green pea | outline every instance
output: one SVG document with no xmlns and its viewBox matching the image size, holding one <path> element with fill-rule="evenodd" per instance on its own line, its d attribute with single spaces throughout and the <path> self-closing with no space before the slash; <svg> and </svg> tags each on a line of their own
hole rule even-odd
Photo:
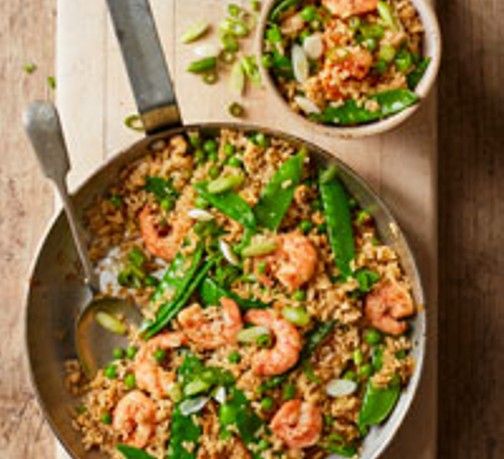
<svg viewBox="0 0 504 459">
<path fill-rule="evenodd" d="M 272 343 L 271 336 L 269 335 L 260 335 L 256 340 L 256 344 L 260 347 L 270 347 Z"/>
<path fill-rule="evenodd" d="M 359 366 L 363 363 L 364 359 L 364 357 L 362 352 L 360 349 L 356 349 L 353 353 L 353 359 L 356 365 Z"/>
<path fill-rule="evenodd" d="M 269 140 L 268 139 L 265 135 L 264 133 L 257 133 L 253 138 L 254 143 L 259 146 L 263 148 L 267 148 L 269 144 Z"/>
<path fill-rule="evenodd" d="M 406 358 L 407 354 L 406 350 L 402 349 L 395 353 L 395 357 L 400 360 Z"/>
<path fill-rule="evenodd" d="M 236 411 L 234 407 L 234 406 L 226 404 L 222 405 L 219 412 L 219 418 L 221 425 L 226 425 L 234 423 L 236 419 Z"/>
<path fill-rule="evenodd" d="M 153 354 L 154 359 L 159 363 L 163 363 L 166 358 L 166 351 L 162 349 L 157 349 Z"/>
<path fill-rule="evenodd" d="M 123 201 L 120 195 L 114 194 L 109 199 L 110 202 L 114 207 L 119 208 L 122 206 L 123 202 Z"/>
<path fill-rule="evenodd" d="M 132 359 L 134 358 L 138 350 L 138 348 L 134 346 L 129 346 L 126 350 L 126 354 L 127 358 Z"/>
<path fill-rule="evenodd" d="M 358 369 L 358 374 L 359 378 L 363 379 L 363 380 L 367 379 L 371 376 L 373 372 L 373 368 L 371 364 L 368 363 L 363 365 Z"/>
<path fill-rule="evenodd" d="M 313 224 L 311 221 L 307 220 L 304 220 L 299 223 L 299 229 L 305 234 L 306 234 L 313 228 Z"/>
<path fill-rule="evenodd" d="M 147 275 L 145 279 L 145 285 L 148 286 L 154 287 L 158 285 L 159 282 L 158 279 L 151 275 Z"/>
<path fill-rule="evenodd" d="M 305 301 L 306 299 L 306 293 L 304 290 L 298 289 L 292 294 L 292 298 L 296 301 Z"/>
<path fill-rule="evenodd" d="M 113 358 L 116 359 L 122 359 L 124 355 L 124 350 L 121 348 L 117 347 L 113 349 Z"/>
<path fill-rule="evenodd" d="M 370 328 L 370 329 L 365 330 L 364 334 L 364 338 L 365 342 L 371 345 L 375 345 L 381 342 L 382 336 L 380 332 L 378 330 Z"/>
<path fill-rule="evenodd" d="M 228 165 L 232 166 L 230 167 L 234 167 L 238 168 L 242 166 L 242 161 L 237 157 L 231 157 L 228 161 Z"/>
<path fill-rule="evenodd" d="M 209 139 L 205 141 L 203 145 L 203 149 L 205 153 L 209 154 L 217 152 L 218 148 L 218 146 L 217 142 L 213 139 Z"/>
<path fill-rule="evenodd" d="M 190 145 L 194 148 L 198 148 L 201 144 L 201 137 L 199 133 L 200 132 L 193 132 L 189 133 L 188 137 Z"/>
<path fill-rule="evenodd" d="M 111 364 L 104 369 L 104 375 L 109 379 L 116 379 L 117 377 L 117 369 L 115 365 Z"/>
<path fill-rule="evenodd" d="M 317 14 L 317 10 L 316 9 L 313 5 L 308 5 L 310 6 L 306 6 L 301 12 L 300 15 L 304 21 L 310 22 L 316 19 Z"/>
<path fill-rule="evenodd" d="M 352 370 L 347 370 L 343 375 L 343 379 L 352 381 L 356 381 L 357 379 L 357 374 Z"/>
<path fill-rule="evenodd" d="M 268 53 L 261 55 L 261 62 L 263 67 L 267 69 L 271 68 L 273 66 L 274 60 L 272 55 Z"/>
<path fill-rule="evenodd" d="M 267 29 L 266 34 L 266 40 L 270 43 L 274 44 L 276 43 L 280 43 L 282 40 L 282 34 L 280 29 L 278 25 L 274 24 L 276 25 L 274 25 Z"/>
<path fill-rule="evenodd" d="M 258 452 L 267 450 L 271 446 L 269 442 L 265 439 L 261 439 L 258 443 L 257 446 L 257 450 L 260 451 Z"/>
<path fill-rule="evenodd" d="M 292 384 L 287 384 L 283 386 L 282 393 L 282 399 L 286 401 L 291 400 L 295 397 L 296 393 L 296 387 Z"/>
<path fill-rule="evenodd" d="M 210 168 L 209 173 L 210 178 L 215 179 L 219 176 L 220 172 L 220 168 L 217 166 L 215 165 Z"/>
<path fill-rule="evenodd" d="M 236 151 L 235 146 L 229 143 L 226 143 L 223 148 L 224 154 L 228 157 L 232 156 L 235 152 Z"/>
<path fill-rule="evenodd" d="M 376 39 L 374 38 L 367 38 L 361 43 L 370 51 L 374 51 L 378 47 L 378 43 Z"/>
<path fill-rule="evenodd" d="M 198 148 L 195 152 L 194 154 L 195 160 L 197 164 L 201 164 L 205 162 L 206 158 L 206 156 L 203 150 Z"/>
<path fill-rule="evenodd" d="M 307 326 L 310 322 L 310 316 L 305 308 L 299 307 L 295 307 L 285 306 L 282 310 L 282 314 L 285 319 L 291 323 L 298 326 Z"/>
<path fill-rule="evenodd" d="M 161 200 L 160 205 L 161 209 L 162 209 L 165 211 L 169 211 L 173 209 L 174 205 L 174 201 L 170 198 L 165 198 Z"/>
<path fill-rule="evenodd" d="M 241 356 L 239 352 L 237 351 L 232 351 L 228 356 L 228 361 L 231 363 L 237 364 L 238 363 L 241 361 Z"/>
<path fill-rule="evenodd" d="M 266 411 L 268 411 L 272 409 L 274 403 L 272 398 L 268 397 L 264 397 L 260 402 L 261 410 Z"/>
<path fill-rule="evenodd" d="M 112 422 L 112 417 L 110 413 L 108 412 L 106 412 L 102 414 L 100 419 L 103 424 L 110 425 Z"/>
<path fill-rule="evenodd" d="M 379 54 L 379 58 L 387 63 L 387 64 L 393 61 L 396 54 L 396 50 L 393 45 L 385 44 L 380 47 Z"/>
<path fill-rule="evenodd" d="M 129 389 L 130 390 L 135 388 L 136 386 L 136 379 L 134 374 L 130 373 L 128 373 L 125 377 L 124 379 L 124 383 L 128 390 Z"/>
<path fill-rule="evenodd" d="M 201 196 L 197 196 L 195 200 L 195 205 L 197 208 L 204 209 L 208 207 L 209 205 L 208 201 L 202 197 Z"/>
</svg>

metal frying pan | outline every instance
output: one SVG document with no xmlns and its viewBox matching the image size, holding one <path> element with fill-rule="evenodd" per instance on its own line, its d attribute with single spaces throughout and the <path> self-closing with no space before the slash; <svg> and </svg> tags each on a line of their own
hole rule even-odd
<svg viewBox="0 0 504 459">
<path fill-rule="evenodd" d="M 114 181 L 122 167 L 139 158 L 155 146 L 158 141 L 192 128 L 214 131 L 224 127 L 245 131 L 259 131 L 285 139 L 296 145 L 306 145 L 317 162 L 336 164 L 345 184 L 361 205 L 370 211 L 375 218 L 381 238 L 398 252 L 403 266 L 412 283 L 416 304 L 424 304 L 424 295 L 415 261 L 406 241 L 395 220 L 382 201 L 354 171 L 326 151 L 292 136 L 272 130 L 249 126 L 228 124 L 208 124 L 183 127 L 163 54 L 160 46 L 148 0 L 107 0 L 129 75 L 139 110 L 147 130 L 146 138 L 120 153 L 99 168 L 72 196 L 79 214 Z M 64 361 L 75 356 L 73 331 L 79 303 L 87 301 L 88 289 L 73 274 L 77 257 L 64 214 L 60 212 L 51 224 L 39 248 L 32 270 L 26 309 L 26 337 L 27 351 L 33 384 L 40 404 L 54 432 L 73 458 L 103 458 L 99 452 L 86 452 L 81 444 L 79 434 L 71 427 L 71 418 L 76 402 L 64 387 Z M 376 459 L 390 442 L 403 420 L 415 394 L 421 374 L 425 348 L 426 316 L 424 311 L 420 311 L 413 321 L 413 355 L 417 363 L 411 381 L 401 397 L 392 415 L 384 425 L 373 430 L 364 443 L 362 459 Z"/>
</svg>

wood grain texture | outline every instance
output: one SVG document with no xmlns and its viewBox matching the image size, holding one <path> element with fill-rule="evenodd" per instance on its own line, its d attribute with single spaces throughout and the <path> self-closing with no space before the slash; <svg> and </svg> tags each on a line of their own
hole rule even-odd
<svg viewBox="0 0 504 459">
<path fill-rule="evenodd" d="M 52 95 L 45 78 L 53 72 L 54 50 L 54 0 L 0 1 L 0 87 L 1 91 L 0 136 L 2 147 L 0 166 L 0 301 L 2 308 L 0 323 L 0 334 L 2 341 L 0 348 L 0 459 L 46 458 L 52 456 L 54 448 L 49 429 L 40 412 L 29 383 L 26 369 L 23 337 L 24 297 L 27 284 L 28 270 L 36 246 L 52 210 L 52 192 L 42 178 L 21 128 L 21 113 L 26 103 L 36 98 L 46 98 Z M 31 61 L 39 66 L 34 74 L 28 75 L 23 72 L 23 66 Z"/>
<path fill-rule="evenodd" d="M 504 92 L 502 82 L 504 71 L 504 3 L 500 0 L 442 0 L 440 4 L 440 16 L 445 39 L 445 56 L 440 81 L 439 123 L 440 127 L 440 270 L 440 389 L 439 454 L 441 458 L 495 459 L 504 457 L 504 283 L 504 183 L 502 179 L 504 172 Z"/>
</svg>

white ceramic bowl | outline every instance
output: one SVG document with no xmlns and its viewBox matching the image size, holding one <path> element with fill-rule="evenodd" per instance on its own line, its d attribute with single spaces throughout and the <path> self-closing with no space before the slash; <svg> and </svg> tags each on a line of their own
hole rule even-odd
<svg viewBox="0 0 504 459">
<path fill-rule="evenodd" d="M 268 90 L 276 96 L 272 98 L 279 104 L 279 109 L 292 113 L 306 128 L 324 135 L 335 135 L 345 138 L 357 138 L 380 134 L 391 130 L 401 124 L 413 114 L 428 95 L 436 80 L 441 60 L 441 36 L 438 21 L 430 0 L 412 0 L 423 24 L 425 32 L 424 39 L 424 57 L 431 57 L 431 63 L 414 92 L 421 98 L 418 103 L 394 115 L 382 120 L 363 125 L 346 127 L 329 126 L 311 121 L 304 116 L 294 112 L 280 93 L 268 70 L 261 66 L 262 77 Z M 263 40 L 269 15 L 272 8 L 279 0 L 267 0 L 262 12 L 257 37 L 257 48 L 262 54 L 263 46 Z"/>
</svg>

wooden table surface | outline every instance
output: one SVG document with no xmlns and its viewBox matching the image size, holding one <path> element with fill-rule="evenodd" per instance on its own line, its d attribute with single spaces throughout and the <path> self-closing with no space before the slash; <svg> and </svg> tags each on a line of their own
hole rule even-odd
<svg viewBox="0 0 504 459">
<path fill-rule="evenodd" d="M 499 176 L 502 165 L 499 148 L 504 139 L 503 118 L 500 113 L 503 97 L 499 76 L 504 69 L 503 53 L 498 47 L 503 39 L 504 11 L 501 0 L 471 0 L 441 0 L 438 4 L 445 33 L 445 61 L 440 83 L 439 135 L 440 227 L 440 367 L 439 457 L 499 458 L 504 456 L 504 422 L 499 408 L 503 403 L 502 385 L 497 382 L 504 375 L 502 351 L 503 321 L 502 306 L 503 238 L 501 230 L 504 216 L 502 198 L 504 189 Z M 20 128 L 19 120 L 25 103 L 34 98 L 53 97 L 46 83 L 46 76 L 53 73 L 55 20 L 55 0 L 24 0 L 3 0 L 0 6 L 0 85 L 3 94 L 0 133 L 6 147 L 0 162 L 0 277 L 4 313 L 0 319 L 0 332 L 5 338 L 0 353 L 0 459 L 53 458 L 54 448 L 52 437 L 40 414 L 27 379 L 22 343 L 23 300 L 28 267 L 38 240 L 52 209 L 52 192 L 40 175 Z M 30 61 L 37 63 L 38 71 L 29 76 L 22 73 L 22 66 Z"/>
</svg>

